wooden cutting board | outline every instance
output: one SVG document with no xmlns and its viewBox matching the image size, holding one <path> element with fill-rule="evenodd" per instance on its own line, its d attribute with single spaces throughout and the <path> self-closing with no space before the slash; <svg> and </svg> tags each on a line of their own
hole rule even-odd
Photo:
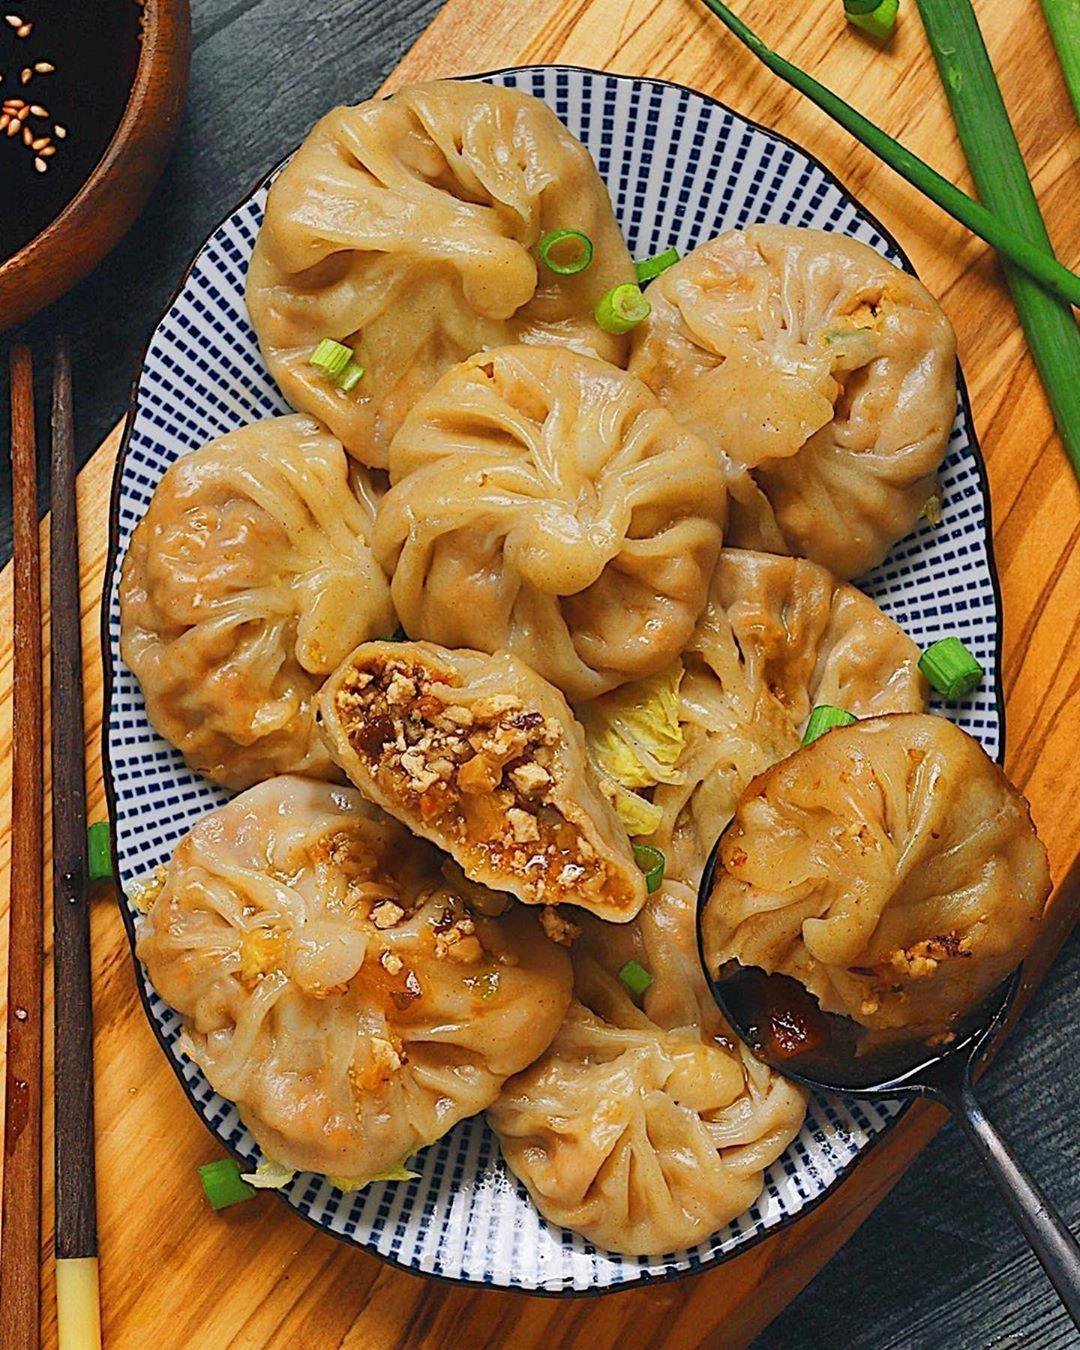
<svg viewBox="0 0 1080 1350">
<path fill-rule="evenodd" d="M 194 1167 L 221 1152 L 189 1107 L 144 1019 L 136 994 L 129 948 L 114 903 L 103 899 L 93 914 L 97 1137 L 104 1329 L 111 1347 L 328 1346 L 567 1344 L 743 1345 L 776 1315 L 865 1218 L 941 1122 L 938 1111 L 919 1105 L 874 1149 L 848 1182 L 805 1219 L 720 1268 L 677 1283 L 589 1300 L 554 1300 L 455 1288 L 397 1271 L 312 1229 L 269 1196 L 214 1216 L 201 1198 Z M 1050 852 L 1057 888 L 1051 920 L 1031 968 L 1035 978 L 1045 970 L 1080 909 L 1080 817 L 1073 807 L 1080 794 L 1080 642 L 1077 627 L 1080 579 L 1080 495 L 1057 438 L 998 267 L 987 249 L 923 200 L 818 112 L 763 70 L 692 0 L 450 0 L 385 86 L 527 62 L 565 62 L 671 79 L 709 93 L 813 150 L 900 239 L 955 324 L 992 486 L 997 556 L 1006 613 L 1004 675 L 1008 706 L 1008 771 L 1028 796 Z M 883 52 L 844 25 L 839 0 L 737 0 L 737 9 L 762 35 L 961 184 L 971 187 L 914 5 L 907 3 L 895 42 Z M 1080 194 L 1068 180 L 1080 156 L 1080 137 L 1035 0 L 982 0 L 978 12 L 1048 221 L 1069 265 L 1080 263 Z M 90 819 L 105 815 L 100 770 L 101 679 L 98 631 L 110 481 L 120 438 L 117 428 L 84 469 L 79 481 Z M 46 1120 L 43 1303 L 44 1343 L 55 1344 L 51 1251 L 51 1134 Z M 11 624 L 0 633 L 0 743 L 10 745 Z M 0 765 L 0 896 L 8 891 L 10 762 Z M 11 575 L 0 575 L 0 602 L 10 615 Z"/>
</svg>

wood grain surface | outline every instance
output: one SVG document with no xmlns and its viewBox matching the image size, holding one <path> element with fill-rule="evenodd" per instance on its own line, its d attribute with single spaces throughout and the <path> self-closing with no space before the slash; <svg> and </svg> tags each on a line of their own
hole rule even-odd
<svg viewBox="0 0 1080 1350">
<path fill-rule="evenodd" d="M 99 1196 L 104 1332 L 111 1346 L 440 1346 L 445 1345 L 740 1346 L 774 1318 L 872 1210 L 941 1122 L 937 1111 L 917 1106 L 870 1154 L 852 1178 L 806 1219 L 717 1270 L 657 1288 L 573 1301 L 457 1289 L 397 1271 L 310 1228 L 268 1196 L 212 1216 L 194 1180 L 194 1166 L 216 1155 L 215 1144 L 190 1109 L 142 1016 L 123 930 L 114 906 L 102 902 L 92 915 Z M 955 324 L 992 486 L 996 547 L 1005 608 L 1004 674 L 1008 715 L 1007 769 L 1028 796 L 1050 853 L 1057 888 L 1052 915 L 1033 973 L 1045 968 L 1080 907 L 1080 821 L 1073 806 L 1080 791 L 1080 643 L 1077 638 L 1080 585 L 1080 494 L 1059 445 L 997 265 L 988 251 L 750 59 L 690 0 L 450 0 L 393 74 L 387 85 L 532 61 L 573 63 L 673 79 L 710 93 L 813 150 L 897 236 Z M 843 25 L 837 0 L 778 6 L 773 0 L 743 0 L 738 11 L 769 40 L 964 186 L 970 187 L 929 50 L 914 12 L 906 9 L 894 44 L 882 52 Z M 1080 196 L 1075 178 L 1080 136 L 1034 0 L 983 0 L 978 11 L 1046 216 L 1064 262 L 1080 263 Z M 115 433 L 79 477 L 90 819 L 104 815 L 100 772 L 101 679 L 97 637 L 110 475 L 120 436 Z M 11 628 L 0 630 L 0 743 L 10 744 Z M 893 1344 L 940 1345 L 934 1314 L 905 1327 L 901 1309 Z M 51 1212 L 45 1198 L 44 1342 L 55 1340 L 51 1275 Z M 1002 1343 L 1051 1345 L 1062 1332 L 1051 1308 L 1036 1341 L 1024 1325 Z M 7 869 L 10 845 L 6 816 L 0 817 L 0 870 Z M 0 607 L 10 613 L 11 569 L 0 576 Z M 0 792 L 6 813 L 11 762 L 0 764 Z M 270 22 L 286 22 L 279 7 L 267 4 Z M 47 1112 L 45 1157 L 52 1146 Z"/>
</svg>

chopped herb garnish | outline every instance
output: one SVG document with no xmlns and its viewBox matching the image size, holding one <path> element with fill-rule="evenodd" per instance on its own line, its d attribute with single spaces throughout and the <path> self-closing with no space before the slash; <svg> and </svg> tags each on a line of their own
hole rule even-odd
<svg viewBox="0 0 1080 1350">
<path fill-rule="evenodd" d="M 224 1158 L 198 1167 L 197 1171 L 206 1197 L 214 1210 L 220 1210 L 249 1199 L 256 1194 L 255 1189 L 241 1178 L 239 1162 L 232 1158 Z"/>
<path fill-rule="evenodd" d="M 831 705 L 819 705 L 812 710 L 801 743 L 807 747 L 828 731 L 836 727 L 850 725 L 858 720 L 853 714 Z"/>
<path fill-rule="evenodd" d="M 622 334 L 627 332 L 651 313 L 651 305 L 642 292 L 639 286 L 631 283 L 624 283 L 615 287 L 600 299 L 595 310 L 596 321 L 604 331 L 614 334 Z"/>
<path fill-rule="evenodd" d="M 648 970 L 635 960 L 630 960 L 618 971 L 618 977 L 636 998 L 642 996 L 652 984 L 652 977 Z"/>
<path fill-rule="evenodd" d="M 877 39 L 887 39 L 894 29 L 898 11 L 899 0 L 844 0 L 845 15 L 849 23 L 853 24 Z"/>
<path fill-rule="evenodd" d="M 633 844 L 633 851 L 636 863 L 645 875 L 647 893 L 651 894 L 658 890 L 663 881 L 665 870 L 665 857 L 662 851 L 651 845 L 645 844 Z"/>
<path fill-rule="evenodd" d="M 680 254 L 676 248 L 672 247 L 650 258 L 639 261 L 634 263 L 638 284 L 643 285 L 654 279 L 679 261 Z"/>
<path fill-rule="evenodd" d="M 363 368 L 356 362 L 352 348 L 331 338 L 323 338 L 318 344 L 309 359 L 309 364 L 317 371 L 347 392 L 351 390 L 363 375 Z"/>
<path fill-rule="evenodd" d="M 564 228 L 549 231 L 539 239 L 538 252 L 541 260 L 550 271 L 560 275 L 575 275 L 585 270 L 591 263 L 593 256 L 593 245 L 591 240 L 583 231 L 573 228 Z M 573 241 L 572 248 L 565 247 L 566 241 Z"/>
<path fill-rule="evenodd" d="M 951 636 L 933 643 L 922 655 L 919 661 L 919 668 L 936 691 L 948 701 L 956 701 L 965 697 L 979 685 L 984 675 L 983 667 L 973 655 L 956 636 Z"/>
</svg>

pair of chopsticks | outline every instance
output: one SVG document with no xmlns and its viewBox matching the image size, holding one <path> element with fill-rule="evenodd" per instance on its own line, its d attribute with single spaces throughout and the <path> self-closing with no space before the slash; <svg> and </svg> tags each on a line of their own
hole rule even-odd
<svg viewBox="0 0 1080 1350">
<path fill-rule="evenodd" d="M 50 571 L 51 621 L 51 709 L 54 959 L 55 1252 L 58 1335 L 61 1350 L 92 1350 L 100 1344 L 94 1166 L 93 1084 L 81 631 L 70 357 L 63 341 L 58 339 L 54 358 L 52 400 Z M 43 803 L 42 638 L 39 540 L 36 497 L 37 466 L 32 365 L 29 350 L 18 344 L 11 351 L 11 438 L 14 594 L 12 829 L 10 884 L 5 1150 L 0 1227 L 0 1301 L 3 1345 L 11 1350 L 27 1350 L 40 1344 L 40 1203 L 43 914 Z"/>
</svg>

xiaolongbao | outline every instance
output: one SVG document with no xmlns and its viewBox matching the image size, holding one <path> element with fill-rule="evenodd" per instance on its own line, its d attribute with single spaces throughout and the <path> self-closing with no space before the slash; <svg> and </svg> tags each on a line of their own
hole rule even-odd
<svg viewBox="0 0 1080 1350">
<path fill-rule="evenodd" d="M 530 1068 L 510 1079 L 487 1113 L 508 1164 L 527 1187 L 542 1215 L 605 1248 L 634 1255 L 655 1255 L 694 1246 L 747 1209 L 761 1193 L 764 1169 L 782 1153 L 800 1129 L 805 1111 L 805 1094 L 761 1063 L 727 1031 L 705 987 L 697 954 L 694 894 L 672 882 L 650 898 L 636 921 L 615 929 L 588 918 L 573 948 L 575 996 L 563 1025 L 548 1051 Z M 618 974 L 632 960 L 652 979 L 642 996 L 633 996 Z"/>
<path fill-rule="evenodd" d="M 652 818 L 637 832 L 665 853 L 668 874 L 696 886 L 707 855 L 733 813 L 740 794 L 751 778 L 798 747 L 808 716 L 816 704 L 836 705 L 858 716 L 925 710 L 928 688 L 918 669 L 919 649 L 868 597 L 808 560 L 724 548 L 712 580 L 708 605 L 682 658 L 683 672 L 671 717 L 682 746 L 671 770 L 651 793 Z M 605 700 L 599 700 L 585 720 L 591 733 Z"/>
<path fill-rule="evenodd" d="M 375 532 L 375 552 L 392 579 L 393 599 L 409 636 L 483 650 L 510 649 L 574 700 L 590 698 L 624 681 L 649 675 L 677 658 L 701 610 L 721 540 L 725 511 L 725 461 L 675 422 L 640 382 L 611 366 L 560 348 L 517 346 L 479 354 L 446 374 L 409 415 L 390 448 L 392 488 L 380 505 Z"/>
<path fill-rule="evenodd" d="M 293 406 L 320 417 L 363 463 L 385 467 L 388 443 L 409 408 L 446 368 L 484 348 L 514 341 L 563 343 L 625 365 L 626 340 L 601 331 L 594 318 L 594 305 L 612 286 L 634 280 L 633 266 L 591 156 L 544 103 L 521 92 L 468 81 L 442 81 L 400 90 L 388 98 L 335 109 L 319 122 L 271 188 L 249 275 L 246 299 L 270 371 Z M 594 246 L 591 265 L 574 275 L 560 275 L 538 262 L 537 243 L 546 233 L 567 226 L 584 232 Z M 320 340 L 328 336 L 350 346 L 365 375 L 346 393 L 308 363 Z"/>
<path fill-rule="evenodd" d="M 430 644 L 372 642 L 359 647 L 328 680 L 320 696 L 320 719 L 330 752 L 357 787 L 416 832 L 450 852 L 470 879 L 533 904 L 574 904 L 616 921 L 631 919 L 645 900 L 644 882 L 619 819 L 594 783 L 586 762 L 582 732 L 561 694 L 510 653 L 490 655 L 464 650 L 450 651 Z"/>
<path fill-rule="evenodd" d="M 757 225 L 724 233 L 693 251 L 649 287 L 652 315 L 635 329 L 630 369 L 650 386 L 681 421 L 748 471 L 746 479 L 731 486 L 728 544 L 812 558 L 847 579 L 881 563 L 893 544 L 911 530 L 931 494 L 956 410 L 955 337 L 943 312 L 920 282 L 859 242 L 835 234 L 778 225 Z"/>
<path fill-rule="evenodd" d="M 164 475 L 127 549 L 120 586 L 121 653 L 142 687 L 149 719 L 198 772 L 229 787 L 242 788 L 281 771 L 326 776 L 336 773 L 312 723 L 313 698 L 325 677 L 359 641 L 393 632 L 395 621 L 387 583 L 368 546 L 377 495 L 366 470 L 349 462 L 339 442 L 309 417 L 294 415 L 248 425 L 180 458 Z"/>
<path fill-rule="evenodd" d="M 844 1014 L 870 1028 L 919 1036 L 946 1033 L 959 1016 L 975 1008 L 1026 955 L 1037 933 L 1050 883 L 1045 849 L 1035 835 L 1027 805 L 975 740 L 942 717 L 892 714 L 834 729 L 755 779 L 744 794 L 721 844 L 716 880 L 703 917 L 703 944 L 708 967 L 714 971 L 730 959 L 790 976 L 803 983 L 825 1011 Z"/>
<path fill-rule="evenodd" d="M 439 855 L 348 789 L 286 775 L 260 784 L 204 817 L 179 844 L 139 930 L 137 951 L 155 988 L 184 1018 L 182 1048 L 199 1065 L 216 1091 L 233 1102 L 264 1153 L 288 1169 L 319 1171 L 357 1186 L 387 1171 L 493 1100 L 503 1080 L 543 1052 L 562 1020 L 572 989 L 567 954 L 541 933 L 535 914 L 516 906 L 498 920 L 475 915 L 441 874 Z"/>
</svg>

